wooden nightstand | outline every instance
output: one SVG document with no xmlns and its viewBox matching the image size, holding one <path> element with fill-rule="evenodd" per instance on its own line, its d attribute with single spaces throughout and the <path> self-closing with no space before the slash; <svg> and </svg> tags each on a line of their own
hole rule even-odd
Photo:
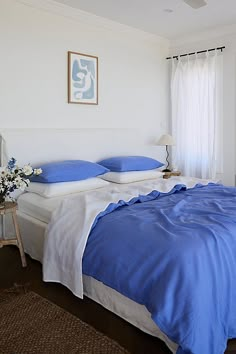
<svg viewBox="0 0 236 354">
<path fill-rule="evenodd" d="M 179 171 L 172 171 L 168 172 L 164 172 L 163 178 L 166 179 L 170 178 L 172 176 L 180 176 L 181 174 L 181 172 Z"/>
<path fill-rule="evenodd" d="M 18 224 L 16 212 L 17 208 L 17 203 L 15 202 L 5 202 L 3 207 L 0 208 L 1 224 L 2 233 L 0 235 L 0 248 L 6 245 L 16 245 L 18 246 L 21 258 L 22 266 L 25 267 L 27 266 L 26 260 L 23 247 L 19 226 Z M 9 213 L 11 213 L 15 231 L 15 238 L 5 238 L 4 231 L 4 216 Z"/>
</svg>

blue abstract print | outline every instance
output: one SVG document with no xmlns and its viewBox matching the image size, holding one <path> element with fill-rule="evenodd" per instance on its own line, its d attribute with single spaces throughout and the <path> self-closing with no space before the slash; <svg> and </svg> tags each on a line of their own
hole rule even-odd
<svg viewBox="0 0 236 354">
<path fill-rule="evenodd" d="M 87 99 L 91 99 L 95 98 L 95 87 L 94 83 L 95 79 L 95 64 L 92 60 L 76 59 L 73 61 L 72 72 L 73 85 L 75 89 L 73 92 L 73 95 L 75 100 Z"/>
</svg>

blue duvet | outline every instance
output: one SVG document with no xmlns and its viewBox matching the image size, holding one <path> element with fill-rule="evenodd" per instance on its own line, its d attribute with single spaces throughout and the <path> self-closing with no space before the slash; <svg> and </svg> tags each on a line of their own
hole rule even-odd
<svg viewBox="0 0 236 354">
<path fill-rule="evenodd" d="M 83 273 L 99 280 L 133 300 L 146 306 L 152 316 L 153 320 L 170 339 L 179 344 L 177 353 L 208 354 L 224 354 L 228 338 L 236 338 L 236 188 L 211 184 L 206 186 L 199 185 L 192 189 L 186 190 L 184 186 L 178 185 L 170 192 L 166 194 L 153 192 L 147 196 L 140 197 L 123 206 L 115 205 L 109 206 L 105 213 L 98 216 L 87 242 L 83 260 Z"/>
</svg>

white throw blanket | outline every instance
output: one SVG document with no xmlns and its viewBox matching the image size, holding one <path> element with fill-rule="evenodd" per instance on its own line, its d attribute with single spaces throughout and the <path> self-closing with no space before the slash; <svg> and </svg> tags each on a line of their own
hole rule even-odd
<svg viewBox="0 0 236 354">
<path fill-rule="evenodd" d="M 78 297 L 83 298 L 82 265 L 82 259 L 88 236 L 96 216 L 101 212 L 105 210 L 110 203 L 117 203 L 121 200 L 128 202 L 133 198 L 142 195 L 146 195 L 155 190 L 166 193 L 170 191 L 177 184 L 184 184 L 187 188 L 191 188 L 199 183 L 205 185 L 212 181 L 200 179 L 183 177 L 173 177 L 169 179 L 158 179 L 120 185 L 116 184 L 112 184 L 104 188 L 78 194 L 65 198 L 58 208 L 54 212 L 46 232 L 45 240 L 43 264 L 43 277 L 44 281 L 60 282 L 67 287 Z"/>
</svg>

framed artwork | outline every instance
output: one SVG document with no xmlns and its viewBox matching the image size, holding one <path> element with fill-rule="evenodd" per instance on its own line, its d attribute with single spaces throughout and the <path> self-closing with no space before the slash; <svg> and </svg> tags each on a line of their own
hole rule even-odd
<svg viewBox="0 0 236 354">
<path fill-rule="evenodd" d="M 87 104 L 91 104 L 98 105 L 98 57 L 75 52 L 68 51 L 68 103 Z"/>
</svg>

